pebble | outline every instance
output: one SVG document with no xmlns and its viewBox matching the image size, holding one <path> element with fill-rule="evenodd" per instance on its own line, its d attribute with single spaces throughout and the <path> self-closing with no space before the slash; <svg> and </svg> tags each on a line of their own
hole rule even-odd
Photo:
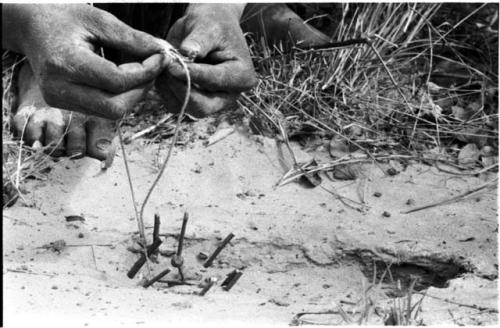
<svg viewBox="0 0 500 328">
<path fill-rule="evenodd" d="M 388 175 L 393 176 L 397 175 L 399 172 L 395 169 L 391 167 L 391 168 L 388 169 L 387 172 Z"/>
<path fill-rule="evenodd" d="M 378 192 L 374 192 L 373 196 L 376 197 L 381 197 L 382 195 L 382 193 L 381 193 L 377 191 Z"/>
<path fill-rule="evenodd" d="M 384 217 L 390 217 L 391 215 L 389 212 L 385 211 L 382 213 L 383 218 Z"/>
</svg>

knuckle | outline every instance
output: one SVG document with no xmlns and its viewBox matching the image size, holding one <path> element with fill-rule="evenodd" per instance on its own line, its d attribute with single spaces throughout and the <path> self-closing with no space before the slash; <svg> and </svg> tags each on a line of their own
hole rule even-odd
<svg viewBox="0 0 500 328">
<path fill-rule="evenodd" d="M 113 77 L 109 86 L 110 91 L 116 93 L 122 93 L 128 90 L 129 86 L 127 80 L 119 73 L 115 73 Z"/>
<path fill-rule="evenodd" d="M 128 110 L 129 109 L 127 105 L 123 101 L 115 99 L 111 100 L 107 99 L 102 102 L 101 107 L 100 115 L 99 116 L 114 120 L 121 118 Z"/>
</svg>

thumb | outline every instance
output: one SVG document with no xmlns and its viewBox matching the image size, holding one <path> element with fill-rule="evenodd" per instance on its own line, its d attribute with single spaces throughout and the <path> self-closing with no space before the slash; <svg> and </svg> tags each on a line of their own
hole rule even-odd
<svg viewBox="0 0 500 328">
<path fill-rule="evenodd" d="M 196 29 L 187 35 L 180 45 L 179 50 L 182 54 L 190 58 L 204 58 L 213 50 L 214 44 L 210 37 L 206 31 L 200 29 Z"/>
</svg>

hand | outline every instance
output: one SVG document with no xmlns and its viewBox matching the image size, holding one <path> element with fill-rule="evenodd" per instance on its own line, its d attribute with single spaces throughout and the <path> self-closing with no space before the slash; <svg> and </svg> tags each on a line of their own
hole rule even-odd
<svg viewBox="0 0 500 328">
<path fill-rule="evenodd" d="M 239 22 L 243 6 L 227 4 L 190 4 L 185 16 L 178 20 L 172 27 L 166 39 L 184 55 L 195 59 L 194 63 L 187 64 L 191 77 L 192 87 L 187 112 L 195 116 L 205 116 L 235 105 L 239 93 L 250 89 L 255 85 L 256 79 L 248 48 L 245 41 Z M 167 103 L 167 107 L 174 112 L 179 111 L 185 96 L 186 88 L 186 77 L 182 66 L 176 61 L 172 61 L 165 72 L 159 76 L 156 82 L 156 87 Z"/>
<path fill-rule="evenodd" d="M 3 46 L 25 54 L 30 63 L 44 98 L 48 105 L 111 119 L 119 119 L 138 102 L 167 64 L 165 56 L 161 54 L 162 48 L 157 39 L 145 33 L 133 29 L 106 12 L 87 5 L 32 5 L 3 5 L 2 30 Z M 101 46 L 105 46 L 127 52 L 144 60 L 141 62 L 128 63 L 118 66 L 96 54 Z"/>
</svg>

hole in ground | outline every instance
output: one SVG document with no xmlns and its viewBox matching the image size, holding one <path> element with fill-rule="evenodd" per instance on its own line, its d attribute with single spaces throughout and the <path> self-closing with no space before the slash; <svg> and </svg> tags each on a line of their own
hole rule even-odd
<svg viewBox="0 0 500 328">
<path fill-rule="evenodd" d="M 368 280 L 377 284 L 381 282 L 388 296 L 393 297 L 399 297 L 407 294 L 413 281 L 415 281 L 413 291 L 421 291 L 430 287 L 443 288 L 447 288 L 449 280 L 454 279 L 465 273 L 472 272 L 471 266 L 454 259 L 445 259 L 437 257 L 414 256 L 405 261 L 401 261 L 397 263 L 391 263 L 370 252 L 362 252 L 357 254 L 354 258 L 360 264 L 360 268 L 362 272 Z"/>
</svg>

